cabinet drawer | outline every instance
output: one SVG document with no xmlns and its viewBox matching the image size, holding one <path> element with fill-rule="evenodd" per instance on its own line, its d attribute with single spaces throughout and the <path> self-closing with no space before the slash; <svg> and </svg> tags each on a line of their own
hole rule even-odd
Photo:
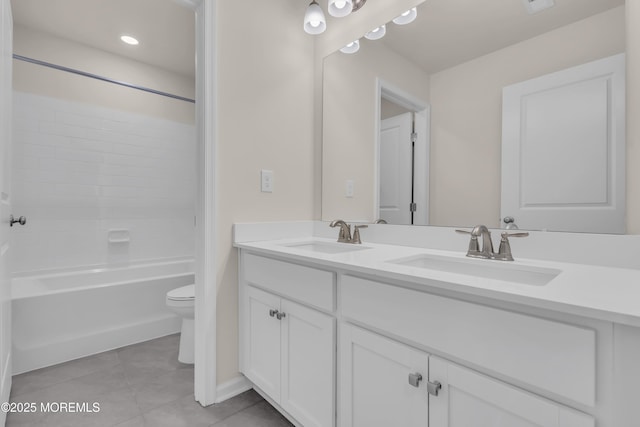
<svg viewBox="0 0 640 427">
<path fill-rule="evenodd" d="M 244 280 L 250 284 L 256 285 L 292 299 L 302 302 L 330 311 L 334 311 L 335 273 L 275 260 L 251 254 L 244 254 L 243 260 Z"/>
<path fill-rule="evenodd" d="M 596 381 L 596 341 L 595 331 L 566 324 L 474 304 L 350 276 L 344 276 L 341 285 L 341 305 L 343 315 L 378 329 L 509 377 L 589 406 L 594 406 Z"/>
</svg>

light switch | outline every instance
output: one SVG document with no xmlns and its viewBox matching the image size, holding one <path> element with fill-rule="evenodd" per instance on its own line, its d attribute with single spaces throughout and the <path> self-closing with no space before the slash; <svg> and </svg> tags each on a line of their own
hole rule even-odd
<svg viewBox="0 0 640 427">
<path fill-rule="evenodd" d="M 347 198 L 351 198 L 354 197 L 354 180 L 346 180 L 345 189 L 345 195 Z"/>
<path fill-rule="evenodd" d="M 274 186 L 273 179 L 273 171 L 269 170 L 261 170 L 261 191 L 270 193 L 273 192 L 273 187 Z"/>
</svg>

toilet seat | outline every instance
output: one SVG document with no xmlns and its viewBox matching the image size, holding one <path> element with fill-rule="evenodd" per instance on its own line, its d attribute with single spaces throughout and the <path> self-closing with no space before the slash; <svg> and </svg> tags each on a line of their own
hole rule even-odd
<svg viewBox="0 0 640 427">
<path fill-rule="evenodd" d="M 191 284 L 171 290 L 171 291 L 167 292 L 167 300 L 176 301 L 193 301 L 195 298 L 195 284 Z"/>
</svg>

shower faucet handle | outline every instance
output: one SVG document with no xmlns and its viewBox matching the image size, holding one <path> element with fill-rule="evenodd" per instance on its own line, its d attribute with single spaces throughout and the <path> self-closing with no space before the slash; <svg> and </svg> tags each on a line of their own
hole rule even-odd
<svg viewBox="0 0 640 427">
<path fill-rule="evenodd" d="M 26 218 L 25 216 L 21 216 L 17 219 L 12 215 L 10 215 L 10 219 L 9 223 L 12 228 L 15 223 L 19 223 L 21 225 L 25 225 L 26 223 Z"/>
</svg>

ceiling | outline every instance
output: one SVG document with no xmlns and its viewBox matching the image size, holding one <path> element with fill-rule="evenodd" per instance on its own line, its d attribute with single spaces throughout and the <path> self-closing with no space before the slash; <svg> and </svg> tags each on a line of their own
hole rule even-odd
<svg viewBox="0 0 640 427">
<path fill-rule="evenodd" d="M 413 23 L 403 26 L 392 24 L 387 25 L 387 34 L 382 40 L 387 46 L 413 61 L 429 74 L 440 71 L 489 53 L 624 4 L 624 0 L 555 0 L 555 6 L 533 15 L 527 14 L 523 0 L 427 0 L 418 7 L 418 17 Z"/>
<path fill-rule="evenodd" d="M 195 77 L 195 19 L 193 11 L 179 4 L 174 0 L 11 0 L 14 23 L 126 57 L 189 77 Z M 124 34 L 134 36 L 141 42 L 136 46 L 126 45 L 118 38 Z"/>
</svg>

